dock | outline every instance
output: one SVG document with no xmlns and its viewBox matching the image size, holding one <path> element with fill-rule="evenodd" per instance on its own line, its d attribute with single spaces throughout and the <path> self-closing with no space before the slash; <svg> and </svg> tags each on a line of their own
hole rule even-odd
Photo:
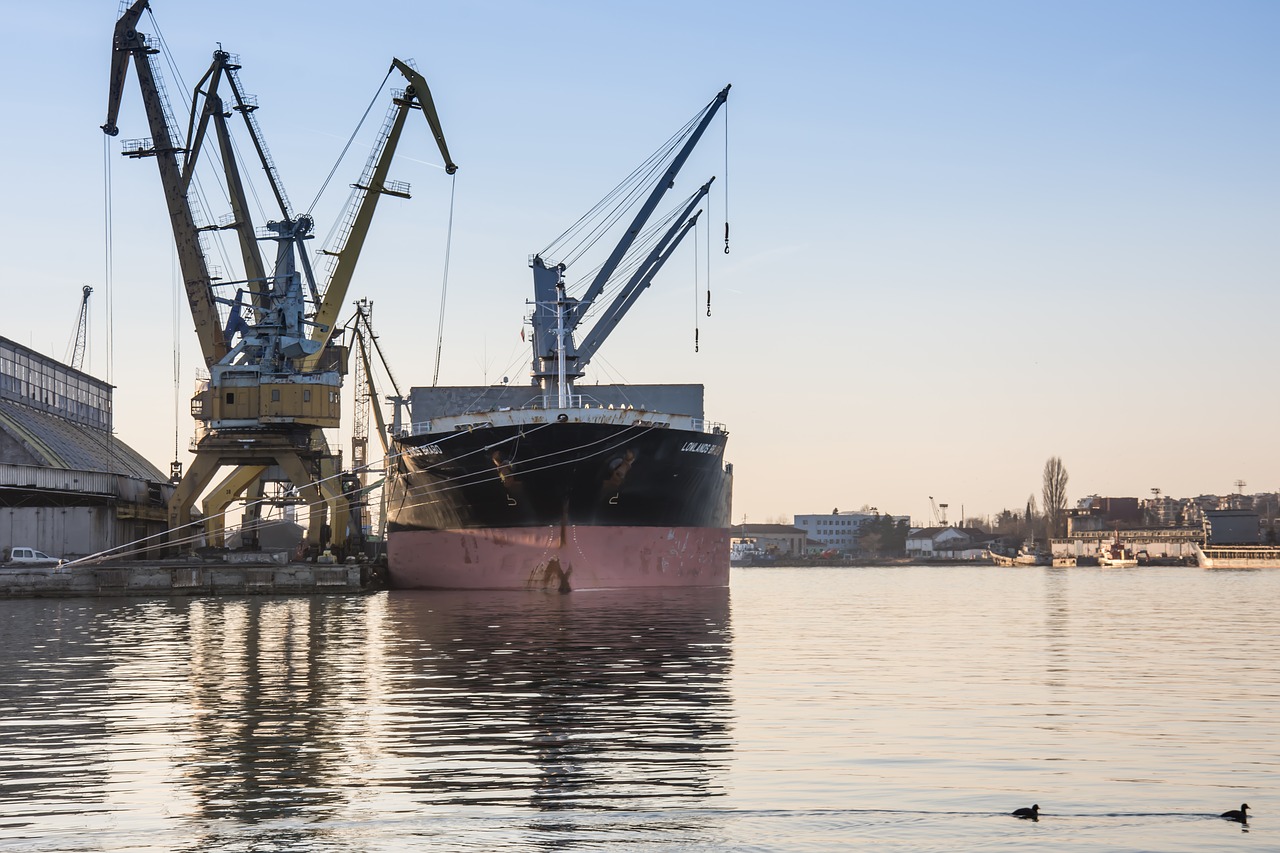
<svg viewBox="0 0 1280 853">
<path fill-rule="evenodd" d="M 272 561 L 219 562 L 161 561 L 124 561 L 52 567 L 0 567 L 0 599 L 12 598 L 243 595 L 360 594 L 379 588 L 381 575 L 369 563 L 335 564 L 296 562 L 276 563 Z"/>
</svg>

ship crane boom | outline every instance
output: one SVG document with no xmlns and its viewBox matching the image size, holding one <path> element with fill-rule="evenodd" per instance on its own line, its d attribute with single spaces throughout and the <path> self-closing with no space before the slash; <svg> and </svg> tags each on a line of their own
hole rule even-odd
<svg viewBox="0 0 1280 853">
<path fill-rule="evenodd" d="M 603 291 L 609 279 L 667 191 L 673 186 L 676 177 L 720 107 L 726 102 L 731 85 L 726 85 L 705 109 L 700 120 L 683 145 L 654 186 L 649 196 L 597 274 L 576 308 L 576 319 L 580 320 Z"/>
<path fill-rule="evenodd" d="M 727 101 L 730 86 L 726 85 L 687 127 L 683 140 L 653 184 L 645 200 L 580 299 L 565 299 L 563 295 L 565 263 L 549 264 L 540 256 L 533 257 L 534 294 L 532 319 L 533 377 L 545 396 L 560 399 L 571 392 L 572 383 L 582 375 L 584 367 L 626 314 L 697 219 L 692 211 L 709 190 L 711 180 L 706 183 L 612 299 L 579 347 L 572 342 L 575 334 L 642 233 L 661 200 L 674 185 L 675 179 L 721 106 Z"/>
<path fill-rule="evenodd" d="M 608 307 L 606 314 L 597 321 L 578 347 L 577 370 L 583 369 L 607 337 L 617 326 L 640 295 L 649 285 L 688 232 L 696 225 L 701 212 L 693 210 L 708 194 L 712 181 L 708 180 L 694 195 L 668 230 L 652 249 L 646 258 Z"/>
</svg>

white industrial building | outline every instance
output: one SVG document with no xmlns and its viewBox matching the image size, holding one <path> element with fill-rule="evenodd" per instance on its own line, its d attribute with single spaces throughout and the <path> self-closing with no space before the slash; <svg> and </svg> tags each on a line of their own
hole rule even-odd
<svg viewBox="0 0 1280 853">
<path fill-rule="evenodd" d="M 842 512 L 837 509 L 825 514 L 806 514 L 794 516 L 794 526 L 805 531 L 809 544 L 823 550 L 832 549 L 848 554 L 856 553 L 862 526 L 867 523 L 880 521 L 884 516 L 878 513 L 868 513 L 860 511 L 848 511 Z M 910 516 L 892 516 L 894 523 L 905 522 L 909 524 Z"/>
</svg>

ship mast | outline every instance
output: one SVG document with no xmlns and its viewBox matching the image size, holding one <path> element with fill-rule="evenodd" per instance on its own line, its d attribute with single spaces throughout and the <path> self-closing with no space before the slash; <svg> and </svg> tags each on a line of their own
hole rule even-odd
<svg viewBox="0 0 1280 853">
<path fill-rule="evenodd" d="M 565 324 L 565 315 L 569 305 L 565 292 L 563 278 L 557 284 L 557 302 L 556 306 L 557 322 L 557 357 L 558 373 L 557 377 L 558 409 L 567 409 L 571 391 L 567 375 L 566 340 L 567 330 Z"/>
</svg>

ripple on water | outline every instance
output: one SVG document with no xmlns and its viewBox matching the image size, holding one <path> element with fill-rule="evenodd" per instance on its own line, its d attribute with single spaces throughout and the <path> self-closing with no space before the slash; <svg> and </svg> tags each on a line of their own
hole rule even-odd
<svg viewBox="0 0 1280 853">
<path fill-rule="evenodd" d="M 581 848 L 749 850 L 908 849 L 1209 851 L 1241 839 L 1268 844 L 1265 814 L 1245 827 L 1216 817 L 1225 808 L 1273 801 L 1280 763 L 1272 721 L 1280 684 L 1270 665 L 1280 572 L 1218 573 L 1169 568 L 1120 572 L 954 566 L 735 570 L 731 591 L 573 594 L 396 593 L 359 597 L 0 601 L 0 846 L 32 850 L 396 850 L 418 843 L 460 850 Z M 1017 821 L 1008 812 L 1033 801 L 1043 806 L 1039 822 Z"/>
</svg>

